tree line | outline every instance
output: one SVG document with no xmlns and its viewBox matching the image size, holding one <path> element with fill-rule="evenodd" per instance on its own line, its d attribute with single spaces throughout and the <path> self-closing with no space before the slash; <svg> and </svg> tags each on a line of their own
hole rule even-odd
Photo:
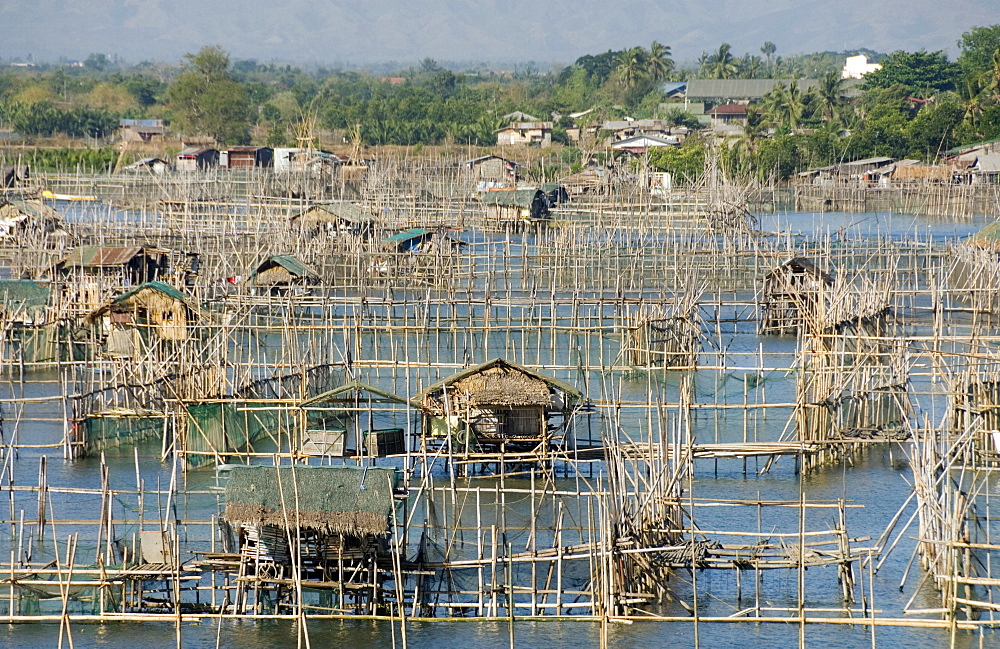
<svg viewBox="0 0 1000 649">
<path fill-rule="evenodd" d="M 763 99 L 749 106 L 746 127 L 722 149 L 731 168 L 760 175 L 787 175 L 805 167 L 874 155 L 931 159 L 958 144 L 1000 138 L 1000 25 L 970 28 L 958 41 L 960 55 L 952 62 L 944 52 L 895 52 L 885 55 L 865 50 L 781 57 L 773 42 L 765 42 L 757 52 L 739 55 L 726 43 L 704 53 L 694 65 L 677 66 L 668 45 L 656 43 L 582 56 L 569 65 L 539 73 L 530 66 L 507 72 L 447 69 L 431 59 L 384 76 L 366 72 L 320 69 L 307 72 L 294 66 L 232 60 L 222 48 L 207 47 L 175 64 L 144 63 L 132 67 L 96 54 L 87 58 L 82 68 L 53 67 L 0 72 L 0 126 L 30 137 L 61 135 L 110 139 L 121 117 L 167 119 L 176 133 L 212 136 L 221 144 L 293 145 L 300 136 L 331 129 L 369 145 L 461 144 L 491 146 L 506 114 L 521 111 L 555 123 L 553 140 L 570 146 L 566 129 L 573 125 L 570 113 L 592 109 L 585 120 L 655 117 L 694 128 L 699 120 L 665 95 L 664 82 L 695 79 L 774 78 L 782 80 Z M 855 97 L 839 74 L 845 55 L 861 52 L 883 65 L 864 78 L 860 95 Z M 658 153 L 665 167 L 667 158 L 694 160 L 697 154 L 675 151 Z M 685 147 L 706 147 L 711 141 L 692 136 Z"/>
</svg>

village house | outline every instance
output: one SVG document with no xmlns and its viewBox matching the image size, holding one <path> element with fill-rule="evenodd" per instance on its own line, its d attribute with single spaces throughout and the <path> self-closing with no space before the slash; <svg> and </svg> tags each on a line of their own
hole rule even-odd
<svg viewBox="0 0 1000 649">
<path fill-rule="evenodd" d="M 680 138 L 674 135 L 660 136 L 643 134 L 635 136 L 612 144 L 610 148 L 614 151 L 619 151 L 636 155 L 643 155 L 653 148 L 668 147 L 676 147 L 680 145 Z"/>
<path fill-rule="evenodd" d="M 273 150 L 268 147 L 246 146 L 234 146 L 220 152 L 219 157 L 219 166 L 224 169 L 239 169 L 265 168 L 273 166 Z"/>
<path fill-rule="evenodd" d="M 534 122 L 513 122 L 497 131 L 497 142 L 498 146 L 513 145 L 523 145 L 545 147 L 551 146 L 553 122 L 532 121 Z"/>
<path fill-rule="evenodd" d="M 121 134 L 121 141 L 126 142 L 155 142 L 162 141 L 169 130 L 164 120 L 154 119 L 121 119 L 119 122 L 119 127 Z"/>
<path fill-rule="evenodd" d="M 519 165 L 514 161 L 495 155 L 486 155 L 463 162 L 462 166 L 470 170 L 477 182 L 477 188 L 482 190 L 492 187 L 504 187 L 517 182 L 518 178 Z"/>
<path fill-rule="evenodd" d="M 199 147 L 188 147 L 183 150 L 177 155 L 176 164 L 176 168 L 178 172 L 188 172 L 203 171 L 212 168 L 217 167 L 219 163 L 219 151 L 213 148 Z"/>
<path fill-rule="evenodd" d="M 845 79 L 860 79 L 867 74 L 881 69 L 883 65 L 876 63 L 869 63 L 866 54 L 847 57 L 840 76 Z"/>
</svg>

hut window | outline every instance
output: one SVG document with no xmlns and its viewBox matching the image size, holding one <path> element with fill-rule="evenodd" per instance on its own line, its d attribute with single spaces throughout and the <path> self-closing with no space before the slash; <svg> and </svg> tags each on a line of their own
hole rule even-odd
<svg viewBox="0 0 1000 649">
<path fill-rule="evenodd" d="M 541 428 L 541 414 L 539 409 L 535 408 L 515 408 L 504 413 L 504 431 L 507 436 L 535 436 L 539 435 Z"/>
</svg>

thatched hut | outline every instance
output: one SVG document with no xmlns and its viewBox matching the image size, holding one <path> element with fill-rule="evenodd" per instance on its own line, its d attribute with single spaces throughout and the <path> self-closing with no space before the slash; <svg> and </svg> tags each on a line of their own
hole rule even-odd
<svg viewBox="0 0 1000 649">
<path fill-rule="evenodd" d="M 422 435 L 425 441 L 446 439 L 450 436 L 466 450 L 477 448 L 484 451 L 535 450 L 556 444 L 565 433 L 574 406 L 582 397 L 581 392 L 568 383 L 502 359 L 496 359 L 458 372 L 424 389 L 415 399 L 424 414 Z"/>
<path fill-rule="evenodd" d="M 813 261 L 804 257 L 795 257 L 786 261 L 765 275 L 760 303 L 760 333 L 793 333 L 801 327 L 807 319 L 815 314 L 824 290 L 834 284 L 834 276 L 821 268 Z"/>
<path fill-rule="evenodd" d="M 389 468 L 334 466 L 296 467 L 239 466 L 230 468 L 225 490 L 224 521 L 235 533 L 241 563 L 240 574 L 258 581 L 250 587 L 283 589 L 282 580 L 296 574 L 308 587 L 338 590 L 342 596 L 352 597 L 356 608 L 374 612 L 374 607 L 384 601 L 383 583 L 390 574 L 380 567 L 379 559 L 389 555 L 389 539 L 396 496 L 405 488 L 401 473 Z M 293 556 L 298 559 L 293 572 Z"/>
<path fill-rule="evenodd" d="M 41 235 L 67 235 L 62 226 L 62 217 L 58 211 L 40 201 L 31 201 L 18 201 L 0 202 L 0 239 L 20 239 L 30 233 Z"/>
<path fill-rule="evenodd" d="M 293 228 L 300 230 L 305 236 L 313 237 L 323 235 L 332 237 L 351 236 L 363 236 L 371 231 L 374 223 L 373 215 L 369 211 L 354 203 L 348 202 L 338 202 L 313 205 L 300 212 L 292 215 L 289 219 L 289 225 Z"/>
<path fill-rule="evenodd" d="M 253 289 L 262 294 L 283 295 L 289 292 L 294 286 L 306 290 L 320 281 L 318 273 L 291 255 L 272 255 L 264 260 L 251 272 L 246 281 Z"/>
<path fill-rule="evenodd" d="M 547 219 L 549 215 L 549 203 L 548 196 L 540 188 L 520 188 L 518 189 L 493 189 L 483 193 L 481 199 L 485 207 L 486 216 L 485 225 L 489 228 L 496 228 L 503 229 L 515 226 L 529 225 Z"/>
<path fill-rule="evenodd" d="M 86 319 L 87 323 L 97 325 L 105 341 L 105 353 L 112 356 L 131 357 L 138 351 L 158 340 L 169 341 L 183 341 L 188 339 L 194 322 L 198 318 L 199 310 L 188 297 L 173 287 L 162 282 L 154 281 L 136 286 L 112 298 L 110 302 L 90 314 Z"/>
<path fill-rule="evenodd" d="M 70 251 L 66 257 L 56 264 L 56 270 L 63 274 L 77 273 L 84 276 L 113 279 L 123 286 L 140 284 L 158 279 L 167 270 L 169 251 L 150 247 L 103 247 L 81 246 Z"/>
</svg>

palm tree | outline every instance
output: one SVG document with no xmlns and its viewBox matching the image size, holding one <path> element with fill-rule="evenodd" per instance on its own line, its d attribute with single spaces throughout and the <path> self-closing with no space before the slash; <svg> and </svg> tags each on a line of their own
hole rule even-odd
<svg viewBox="0 0 1000 649">
<path fill-rule="evenodd" d="M 633 47 L 622 52 L 617 59 L 617 65 L 615 71 L 620 85 L 627 89 L 634 88 L 644 77 L 646 73 L 646 51 L 641 47 Z"/>
<path fill-rule="evenodd" d="M 660 81 L 666 78 L 669 73 L 673 70 L 674 63 L 671 57 L 671 48 L 661 44 L 653 40 L 646 55 L 645 68 L 645 74 L 651 79 L 655 81 Z"/>
<path fill-rule="evenodd" d="M 707 52 L 703 51 L 698 60 L 699 67 L 698 70 L 698 74 L 699 76 L 706 72 L 711 57 Z"/>
<path fill-rule="evenodd" d="M 760 51 L 765 56 L 767 69 L 770 70 L 771 66 L 771 57 L 775 54 L 777 47 L 773 42 L 769 41 L 765 41 L 765 43 L 761 46 Z"/>
<path fill-rule="evenodd" d="M 759 56 L 753 56 L 748 53 L 741 58 L 740 63 L 740 77 L 742 78 L 753 79 L 758 78 L 763 68 L 763 63 Z"/>
<path fill-rule="evenodd" d="M 985 73 L 983 77 L 983 84 L 987 90 L 993 93 L 994 101 L 1000 103 L 1000 48 L 999 46 L 992 56 L 990 67 Z"/>
<path fill-rule="evenodd" d="M 779 83 L 769 92 L 764 96 L 763 109 L 769 123 L 777 127 L 797 128 L 804 108 L 803 95 L 797 83 L 793 81 L 786 87 L 783 83 Z"/>
<path fill-rule="evenodd" d="M 710 56 L 707 63 L 709 73 L 712 78 L 719 79 L 730 79 L 736 76 L 739 70 L 736 60 L 731 53 L 731 45 L 727 43 L 722 43 L 717 52 Z"/>
<path fill-rule="evenodd" d="M 963 109 L 963 119 L 967 121 L 974 126 L 978 123 L 978 118 L 982 113 L 982 99 L 985 88 L 983 83 L 969 75 L 966 75 L 956 88 L 956 92 L 961 102 Z"/>
<path fill-rule="evenodd" d="M 816 87 L 816 95 L 820 105 L 824 121 L 833 121 L 845 103 L 844 96 L 844 85 L 845 81 L 837 71 L 831 71 L 820 76 Z"/>
</svg>

